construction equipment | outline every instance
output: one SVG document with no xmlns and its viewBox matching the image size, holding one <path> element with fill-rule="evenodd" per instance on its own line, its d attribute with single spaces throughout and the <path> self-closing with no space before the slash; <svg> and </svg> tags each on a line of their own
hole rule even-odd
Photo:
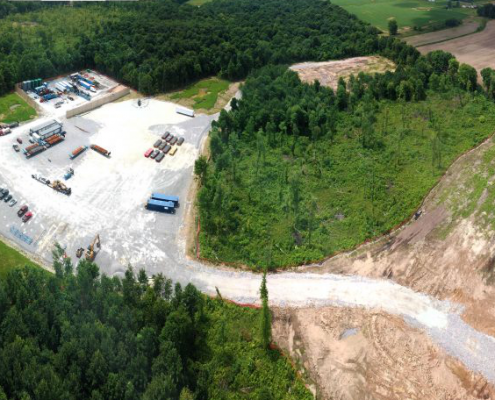
<svg viewBox="0 0 495 400">
<path fill-rule="evenodd" d="M 73 168 L 69 168 L 69 169 L 65 175 L 64 174 L 64 179 L 67 180 L 71 178 L 74 174 L 74 170 Z"/>
<path fill-rule="evenodd" d="M 86 251 L 86 260 L 90 261 L 94 261 L 95 258 L 97 253 L 95 253 L 95 246 L 99 249 L 101 248 L 101 244 L 99 234 L 97 234 L 93 241 L 88 247 Z"/>
<path fill-rule="evenodd" d="M 55 180 L 49 184 L 50 187 L 59 192 L 69 196 L 70 194 L 71 196 L 71 188 L 69 188 L 62 182 L 58 180 Z"/>
<path fill-rule="evenodd" d="M 77 249 L 76 253 L 76 257 L 78 258 L 82 258 L 80 257 L 82 256 L 84 252 L 84 248 L 81 248 Z"/>
</svg>

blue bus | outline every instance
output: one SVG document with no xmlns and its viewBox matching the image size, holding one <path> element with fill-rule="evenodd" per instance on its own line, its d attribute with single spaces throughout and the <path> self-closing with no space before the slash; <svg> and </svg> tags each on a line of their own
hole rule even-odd
<svg viewBox="0 0 495 400">
<path fill-rule="evenodd" d="M 152 193 L 151 198 L 151 199 L 168 202 L 171 202 L 175 205 L 173 206 L 177 208 L 180 206 L 179 201 L 179 197 L 175 196 L 167 195 L 159 193 Z"/>
</svg>

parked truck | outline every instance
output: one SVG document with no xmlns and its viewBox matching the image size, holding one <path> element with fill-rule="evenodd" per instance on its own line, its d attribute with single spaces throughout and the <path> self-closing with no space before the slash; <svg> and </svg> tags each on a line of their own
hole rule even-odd
<svg viewBox="0 0 495 400">
<path fill-rule="evenodd" d="M 51 100 L 58 97 L 59 96 L 55 93 L 49 93 L 42 96 L 42 101 L 46 102 L 47 101 Z"/>
<path fill-rule="evenodd" d="M 83 80 L 80 79 L 79 82 L 80 86 L 82 86 L 84 88 L 93 92 L 96 92 L 96 89 L 92 85 L 88 83 Z"/>
<path fill-rule="evenodd" d="M 26 158 L 30 158 L 46 150 L 46 148 L 45 147 L 40 145 L 35 145 L 37 146 L 33 148 L 28 151 L 24 151 Z"/>
<path fill-rule="evenodd" d="M 166 213 L 175 214 L 175 208 L 173 203 L 171 202 L 162 201 L 151 199 L 149 199 L 145 207 L 145 208 L 149 210 L 162 212 Z"/>
<path fill-rule="evenodd" d="M 111 152 L 97 145 L 90 145 L 91 149 L 97 152 L 106 157 L 110 157 L 111 153 Z"/>
<path fill-rule="evenodd" d="M 75 150 L 69 155 L 70 159 L 74 159 L 80 155 L 88 149 L 88 146 L 81 146 Z"/>
</svg>

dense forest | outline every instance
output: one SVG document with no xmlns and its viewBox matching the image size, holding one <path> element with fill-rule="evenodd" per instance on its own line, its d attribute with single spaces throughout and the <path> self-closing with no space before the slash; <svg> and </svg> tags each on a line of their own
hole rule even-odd
<svg viewBox="0 0 495 400">
<path fill-rule="evenodd" d="M 201 226 L 201 255 L 209 259 L 245 264 L 255 268 L 266 266 L 273 268 L 317 260 L 344 249 L 348 249 L 397 225 L 414 212 L 425 195 L 455 158 L 492 134 L 495 123 L 495 105 L 476 83 L 477 73 L 472 67 L 458 63 L 452 55 L 442 52 L 434 52 L 425 57 L 411 56 L 410 60 L 398 65 L 397 71 L 373 76 L 360 74 L 346 82 L 340 81 L 336 92 L 317 83 L 310 85 L 301 83 L 296 73 L 282 67 L 270 66 L 253 73 L 244 84 L 242 100 L 234 102 L 231 112 L 223 111 L 211 134 L 210 150 L 211 162 L 202 158 L 196 162 L 195 171 L 202 184 L 198 197 Z M 485 70 L 485 86 L 494 87 L 495 79 L 492 70 Z"/>
<path fill-rule="evenodd" d="M 378 38 L 376 29 L 360 21 L 341 8 L 328 2 L 308 0 L 219 0 L 197 7 L 168 0 L 149 2 L 112 2 L 100 4 L 75 3 L 73 7 L 58 5 L 32 6 L 39 8 L 34 11 L 0 1 L 0 8 L 6 16 L 0 20 L 0 95 L 11 90 L 16 82 L 37 77 L 45 78 L 83 68 L 95 68 L 146 93 L 154 93 L 179 87 L 203 77 L 218 75 L 230 79 L 244 78 L 251 70 L 267 64 L 280 64 L 308 60 L 324 60 L 376 53 L 393 48 L 393 56 L 407 57 L 413 50 L 394 39 Z M 401 54 L 400 49 L 407 49 L 405 54 Z"/>
<path fill-rule="evenodd" d="M 203 399 L 312 399 L 288 361 L 275 350 L 267 348 L 261 328 L 263 320 L 261 311 L 243 308 L 200 294 L 192 284 L 182 287 L 158 274 L 150 286 L 146 274 L 141 269 L 136 277 L 130 268 L 123 279 L 101 276 L 95 264 L 83 261 L 78 264 L 76 274 L 69 259 L 54 263 L 55 275 L 34 267 L 14 268 L 0 282 L 0 399 L 45 400 L 68 399 L 146 399 L 153 400 L 178 399 L 182 400 Z M 57 260 L 64 251 L 55 251 Z"/>
</svg>

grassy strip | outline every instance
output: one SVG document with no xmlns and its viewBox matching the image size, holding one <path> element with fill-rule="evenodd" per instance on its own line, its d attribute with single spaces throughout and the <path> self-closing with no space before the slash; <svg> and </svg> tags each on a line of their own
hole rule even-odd
<svg viewBox="0 0 495 400">
<path fill-rule="evenodd" d="M 0 280 L 5 279 L 9 271 L 17 267 L 28 266 L 40 268 L 37 264 L 31 261 L 23 255 L 16 250 L 8 246 L 4 243 L 0 241 Z"/>
<path fill-rule="evenodd" d="M 200 6 L 207 3 L 211 2 L 213 0 L 190 0 L 186 3 L 193 6 Z"/>
<path fill-rule="evenodd" d="M 36 116 L 36 111 L 30 106 L 19 96 L 15 92 L 7 95 L 0 97 L 0 122 L 8 123 L 16 121 L 19 122 L 29 120 L 35 116 Z"/>
<path fill-rule="evenodd" d="M 200 109 L 210 110 L 214 107 L 220 94 L 226 91 L 229 87 L 229 83 L 228 81 L 216 78 L 209 78 L 198 82 L 181 91 L 169 95 L 171 100 L 189 100 L 186 104 L 193 107 L 195 110 Z"/>
</svg>

